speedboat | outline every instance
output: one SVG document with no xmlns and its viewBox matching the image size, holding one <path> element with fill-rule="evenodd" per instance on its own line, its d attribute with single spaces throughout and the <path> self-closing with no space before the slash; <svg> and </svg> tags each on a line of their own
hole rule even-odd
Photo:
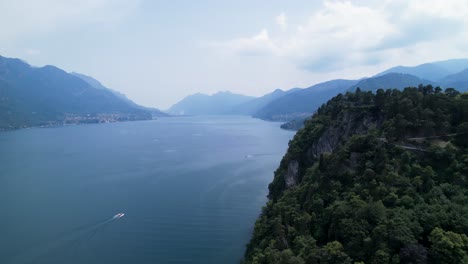
<svg viewBox="0 0 468 264">
<path fill-rule="evenodd" d="M 116 219 L 114 218 L 120 218 L 124 216 L 126 214 L 123 213 L 119 213 L 117 214 L 112 218 Z"/>
</svg>

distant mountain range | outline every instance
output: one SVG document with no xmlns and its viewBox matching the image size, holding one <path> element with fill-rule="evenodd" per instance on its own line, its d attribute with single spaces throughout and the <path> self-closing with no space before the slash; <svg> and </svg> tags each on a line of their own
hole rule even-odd
<svg viewBox="0 0 468 264">
<path fill-rule="evenodd" d="M 401 89 L 412 86 L 417 86 L 420 84 L 430 84 L 434 86 L 446 86 L 441 84 L 412 75 L 404 73 L 390 72 L 381 75 L 377 75 L 370 78 L 365 78 L 358 80 L 333 80 L 317 84 L 307 88 L 298 90 L 277 99 L 269 103 L 251 116 L 266 120 L 281 121 L 288 121 L 296 119 L 303 119 L 309 116 L 321 105 L 337 94 L 349 91 L 355 91 L 358 86 L 362 90 L 376 90 L 380 88 L 385 89 L 392 88 Z M 399 69 L 398 67 L 393 69 Z"/>
<path fill-rule="evenodd" d="M 395 73 L 387 73 L 384 75 L 379 75 L 375 77 L 363 79 L 353 85 L 347 90 L 354 92 L 358 87 L 362 90 L 373 90 L 391 88 L 402 89 L 406 87 L 415 87 L 421 84 L 425 85 L 430 84 L 435 86 L 439 85 L 436 83 L 413 75 L 402 73 Z"/>
<path fill-rule="evenodd" d="M 97 81 L 88 76 L 68 73 L 54 66 L 33 67 L 19 59 L 13 59 L 0 56 L 0 130 L 36 126 L 44 126 L 66 124 L 107 122 L 131 120 L 140 120 L 151 119 L 153 113 L 147 109 L 136 104 L 113 91 L 103 86 Z"/>
<path fill-rule="evenodd" d="M 307 88 L 297 90 L 273 101 L 266 105 L 255 113 L 252 115 L 255 117 L 267 120 L 280 121 L 290 120 L 302 116 L 309 116 L 313 111 L 330 98 L 341 92 L 345 92 L 347 88 L 356 83 L 358 81 L 346 80 L 334 80 L 317 84 Z"/>
<path fill-rule="evenodd" d="M 251 98 L 236 94 L 228 93 L 216 94 L 212 96 L 198 94 L 186 97 L 168 111 L 175 114 L 231 114 L 248 115 L 266 120 L 277 121 L 297 120 L 283 127 L 294 128 L 301 124 L 303 120 L 311 115 L 318 107 L 337 94 L 356 90 L 359 86 L 360 90 L 372 90 L 393 88 L 400 89 L 411 86 L 415 87 L 420 84 L 438 86 L 444 88 L 453 87 L 461 91 L 468 91 L 468 59 L 455 59 L 450 60 L 427 63 L 412 67 L 402 66 L 393 67 L 372 77 L 355 80 L 344 80 L 338 79 L 320 83 L 304 89 L 295 88 L 288 91 L 278 90 L 258 98 Z M 238 100 L 243 102 L 237 104 Z"/>
<path fill-rule="evenodd" d="M 219 92 L 212 95 L 208 95 L 199 93 L 188 96 L 183 99 L 177 103 L 167 110 L 167 112 L 172 114 L 179 115 L 216 115 L 231 114 L 231 110 L 235 107 L 243 104 L 255 98 L 248 96 L 232 93 L 227 91 L 225 92 Z"/>
<path fill-rule="evenodd" d="M 112 89 L 108 88 L 103 85 L 97 80 L 89 76 L 82 74 L 74 72 L 71 73 L 71 74 L 78 77 L 86 82 L 95 88 L 98 89 L 106 90 L 111 92 L 123 101 L 132 106 L 138 109 L 139 109 L 150 112 L 152 116 L 153 117 L 165 117 L 170 116 L 166 113 L 160 110 L 155 108 L 145 107 L 137 104 L 131 100 L 124 94 Z"/>
<path fill-rule="evenodd" d="M 413 75 L 423 79 L 429 80 L 434 82 L 438 82 L 448 75 L 454 74 L 462 71 L 468 68 L 468 59 L 454 59 L 450 60 L 440 61 L 435 62 L 427 63 L 411 67 L 403 66 L 397 66 L 384 71 L 375 76 L 380 76 L 389 73 L 400 73 Z"/>
<path fill-rule="evenodd" d="M 399 73 L 404 75 L 400 76 L 401 82 L 412 83 L 416 83 L 418 80 L 413 77 L 417 77 L 420 78 L 420 83 L 425 84 L 430 84 L 434 86 L 439 86 L 443 88 L 455 88 L 461 92 L 468 91 L 468 59 L 452 59 L 454 60 L 449 60 L 427 63 L 412 67 L 399 66 L 391 68 L 374 76 L 373 78 L 381 77 L 390 73 Z M 387 83 L 392 80 L 378 80 L 382 83 Z M 394 87 L 397 88 L 405 88 L 403 87 Z M 415 86 L 414 84 L 407 86 Z"/>
<path fill-rule="evenodd" d="M 34 126 L 44 126 L 66 124 L 108 122 L 130 120 L 144 120 L 167 115 L 159 110 L 138 105 L 119 92 L 108 88 L 92 77 L 78 73 L 68 73 L 54 66 L 33 67 L 19 59 L 13 59 L 0 56 L 0 130 Z M 168 109 L 169 113 L 177 115 L 247 115 L 266 120 L 279 121 L 295 121 L 283 127 L 296 128 L 320 106 L 335 95 L 349 91 L 353 91 L 358 87 L 362 90 L 372 90 L 394 88 L 399 89 L 420 84 L 438 86 L 444 88 L 453 87 L 460 91 L 468 91 L 468 59 L 451 60 L 427 63 L 412 67 L 402 66 L 394 67 L 370 77 L 357 80 L 346 80 L 338 79 L 316 84 L 307 88 L 294 88 L 286 91 L 279 89 L 260 97 L 254 97 L 237 94 L 227 91 L 209 95 L 199 93 L 186 97 Z"/>
<path fill-rule="evenodd" d="M 287 95 L 296 91 L 301 90 L 300 88 L 294 88 L 286 91 L 279 89 L 277 89 L 271 93 L 265 95 L 248 101 L 242 104 L 238 105 L 234 107 L 228 111 L 229 114 L 244 115 L 250 115 L 250 116 L 254 115 L 261 109 L 276 99 L 281 98 Z"/>
<path fill-rule="evenodd" d="M 468 89 L 468 69 L 466 69 L 462 71 L 454 74 L 449 75 L 440 80 L 441 83 L 446 87 L 453 87 L 458 88 L 462 91 L 467 91 Z"/>
</svg>

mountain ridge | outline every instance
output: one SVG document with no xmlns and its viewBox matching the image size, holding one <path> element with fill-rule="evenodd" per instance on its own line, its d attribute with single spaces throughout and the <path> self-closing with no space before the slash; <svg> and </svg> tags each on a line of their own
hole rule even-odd
<svg viewBox="0 0 468 264">
<path fill-rule="evenodd" d="M 59 68 L 51 65 L 40 67 L 34 67 L 19 59 L 13 59 L 0 56 L 0 130 L 11 129 L 35 126 L 45 126 L 65 124 L 109 122 L 132 120 L 144 120 L 151 119 L 151 114 L 147 111 L 138 108 L 123 101 L 110 91 L 96 89 L 80 78 L 70 74 Z"/>
<path fill-rule="evenodd" d="M 256 112 L 252 117 L 275 121 L 285 121 L 313 113 L 316 107 L 320 106 L 320 105 L 331 97 L 346 90 L 351 85 L 357 81 L 351 80 L 337 79 L 325 82 L 319 83 L 304 89 L 298 90 L 279 98 L 271 102 Z"/>
<path fill-rule="evenodd" d="M 426 79 L 435 82 L 437 82 L 444 77 L 448 75 L 454 74 L 468 68 L 468 59 L 461 58 L 459 59 L 454 59 L 424 63 L 419 65 L 413 66 L 396 66 L 374 75 L 374 77 L 384 75 L 388 73 L 399 73 L 410 74 L 418 77 L 422 79 Z"/>
<path fill-rule="evenodd" d="M 416 87 L 420 84 L 426 85 L 430 84 L 434 86 L 438 86 L 438 83 L 428 80 L 422 79 L 414 75 L 402 73 L 395 73 L 387 73 L 386 74 L 360 80 L 359 82 L 349 88 L 348 91 L 355 91 L 358 87 L 362 90 L 366 91 L 370 90 L 385 89 L 391 89 L 395 88 L 398 89 L 402 89 L 406 87 Z"/>
<path fill-rule="evenodd" d="M 302 89 L 296 88 L 290 90 L 286 93 L 276 90 L 263 96 L 236 105 L 232 104 L 221 110 L 211 111 L 211 114 L 234 114 L 247 115 L 269 121 L 281 121 L 285 122 L 294 121 L 294 123 L 283 126 L 292 129 L 297 128 L 306 118 L 311 116 L 320 105 L 337 94 L 347 91 L 354 91 L 358 87 L 362 90 L 376 90 L 380 88 L 393 88 L 402 89 L 409 86 L 416 87 L 421 84 L 424 85 L 440 86 L 445 89 L 450 86 L 454 86 L 461 91 L 468 90 L 468 86 L 464 84 L 468 82 L 468 76 L 461 74 L 462 70 L 468 68 L 468 59 L 453 59 L 442 61 L 430 62 L 415 66 L 396 66 L 379 73 L 373 76 L 354 80 L 350 80 L 336 79 L 315 84 L 307 88 Z M 458 82 L 450 82 L 445 79 L 448 75 L 453 75 L 457 77 Z M 203 102 L 207 104 L 213 103 L 208 100 Z M 184 99 L 193 99 L 190 95 Z M 179 109 L 178 113 L 184 112 Z M 194 94 L 200 96 L 204 96 L 201 94 Z M 197 114 L 193 112 L 189 114 Z"/>
<path fill-rule="evenodd" d="M 156 108 L 142 106 L 137 104 L 126 96 L 126 95 L 118 91 L 112 89 L 105 86 L 99 81 L 92 77 L 87 75 L 75 72 L 71 72 L 70 75 L 71 74 L 78 77 L 83 80 L 89 84 L 93 87 L 97 89 L 107 90 L 111 92 L 122 100 L 126 102 L 128 104 L 136 108 L 143 110 L 148 111 L 152 114 L 153 118 L 162 117 L 168 117 L 169 115 Z"/>
<path fill-rule="evenodd" d="M 232 108 L 241 104 L 246 103 L 251 100 L 256 98 L 254 97 L 237 94 L 227 91 L 221 91 L 223 92 L 218 92 L 212 95 L 197 93 L 187 96 L 169 108 L 166 112 L 177 115 L 218 115 L 229 114 Z"/>
<path fill-rule="evenodd" d="M 464 70 L 454 74 L 449 75 L 440 80 L 440 82 L 444 84 L 445 87 L 454 87 L 460 90 L 461 91 L 468 91 L 468 68 Z"/>
<path fill-rule="evenodd" d="M 253 115 L 262 108 L 271 102 L 286 95 L 301 89 L 299 88 L 291 88 L 293 89 L 285 90 L 277 89 L 270 93 L 264 95 L 260 97 L 255 98 L 240 105 L 234 107 L 228 112 L 230 113 L 240 115 L 248 115 L 252 116 Z"/>
</svg>

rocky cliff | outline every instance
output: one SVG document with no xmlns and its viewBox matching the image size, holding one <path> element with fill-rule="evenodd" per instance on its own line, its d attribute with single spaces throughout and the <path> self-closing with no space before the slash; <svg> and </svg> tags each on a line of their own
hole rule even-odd
<svg viewBox="0 0 468 264">
<path fill-rule="evenodd" d="M 275 180 L 270 186 L 270 198 L 275 198 L 277 193 L 275 190 L 292 187 L 297 185 L 306 169 L 316 163 L 323 154 L 332 153 L 336 148 L 344 143 L 352 136 L 358 134 L 366 134 L 372 129 L 377 129 L 382 126 L 384 119 L 383 113 L 375 109 L 371 109 L 369 105 L 361 105 L 355 102 L 348 102 L 348 105 L 343 108 L 347 111 L 342 111 L 330 117 L 316 116 L 311 120 L 306 121 L 306 127 L 297 133 L 294 140 L 290 144 L 290 149 L 282 161 L 281 165 L 276 174 Z M 342 94 L 331 100 L 321 108 L 322 110 L 345 98 Z"/>
</svg>

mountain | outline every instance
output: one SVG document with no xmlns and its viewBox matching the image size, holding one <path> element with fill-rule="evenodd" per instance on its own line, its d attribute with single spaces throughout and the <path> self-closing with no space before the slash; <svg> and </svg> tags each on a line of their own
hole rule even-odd
<svg viewBox="0 0 468 264">
<path fill-rule="evenodd" d="M 236 106 L 229 110 L 229 113 L 233 114 L 242 115 L 252 115 L 265 106 L 271 102 L 290 93 L 291 93 L 301 89 L 298 88 L 294 88 L 287 91 L 284 91 L 280 89 L 277 89 L 271 93 L 265 95 L 251 100 Z"/>
<path fill-rule="evenodd" d="M 126 96 L 116 91 L 110 89 L 101 84 L 99 81 L 90 76 L 83 74 L 75 72 L 71 72 L 70 74 L 75 76 L 83 80 L 93 87 L 97 89 L 108 90 L 112 91 L 112 92 L 117 94 L 120 96 L 124 96 L 124 97 Z"/>
<path fill-rule="evenodd" d="M 369 78 L 365 78 L 354 82 L 358 82 L 347 89 L 347 91 L 355 91 L 359 87 L 363 91 L 374 91 L 378 89 L 387 89 L 391 88 L 402 89 L 405 87 L 416 87 L 422 84 L 430 84 L 435 86 L 439 85 L 431 81 L 421 79 L 415 76 L 407 74 L 395 73 L 387 73 L 387 74 L 379 76 Z M 293 130 L 297 130 L 303 127 L 306 119 L 310 117 L 310 114 L 307 115 L 295 117 L 291 120 L 285 120 L 289 121 L 281 126 L 281 127 L 285 129 Z M 327 96 L 330 98 L 340 93 L 342 93 L 345 91 L 333 91 L 335 92 Z M 295 104 L 295 102 L 290 102 L 291 106 Z"/>
<path fill-rule="evenodd" d="M 468 91 L 468 68 L 456 74 L 449 75 L 439 81 L 442 83 L 444 87 L 450 87 L 455 88 L 461 91 Z"/>
<path fill-rule="evenodd" d="M 19 59 L 13 59 L 0 56 L 0 129 L 11 129 L 24 127 L 78 123 L 110 122 L 114 121 L 151 119 L 151 114 L 147 111 L 141 109 L 129 104 L 108 90 L 97 89 L 81 79 L 54 66 L 33 67 Z"/>
<path fill-rule="evenodd" d="M 432 62 L 410 67 L 406 66 L 397 66 L 384 71 L 374 76 L 381 76 L 390 73 L 400 73 L 413 75 L 418 77 L 424 79 L 436 82 L 448 75 L 456 73 L 468 68 L 468 59 L 454 59 L 450 60 Z"/>
<path fill-rule="evenodd" d="M 412 67 L 401 66 L 397 66 L 389 69 L 380 73 L 375 76 L 376 77 L 384 75 L 391 73 L 398 73 L 411 75 L 416 76 L 420 78 L 429 80 L 436 81 L 450 74 L 450 72 L 443 67 L 435 64 L 429 63 L 424 64 Z"/>
<path fill-rule="evenodd" d="M 298 117 L 309 116 L 322 104 L 337 94 L 346 91 L 351 86 L 357 82 L 353 80 L 334 80 L 317 84 L 308 88 L 294 91 L 275 100 L 274 100 L 253 114 L 254 117 L 268 120 L 281 121 L 286 121 L 294 119 Z"/>
<path fill-rule="evenodd" d="M 467 263 L 468 257 L 468 136 L 468 94 L 457 95 L 453 90 L 445 94 L 426 85 L 416 88 L 407 88 L 402 91 L 394 89 L 342 94 L 335 97 L 319 108 L 303 129 L 297 132 L 279 166 L 269 187 L 269 199 L 255 225 L 253 235 L 246 250 L 244 263 L 463 263 Z"/>
<path fill-rule="evenodd" d="M 446 70 L 451 74 L 457 73 L 467 68 L 468 68 L 468 59 L 450 59 L 452 60 L 448 60 L 435 62 L 432 63 L 438 66 L 442 67 Z"/>
<path fill-rule="evenodd" d="M 414 67 L 399 66 L 391 68 L 372 77 L 358 80 L 334 80 L 318 84 L 305 89 L 288 94 L 272 101 L 254 113 L 253 116 L 261 119 L 277 121 L 295 121 L 290 124 L 285 124 L 285 128 L 295 129 L 302 126 L 301 123 L 323 103 L 330 98 L 340 93 L 348 91 L 354 91 L 358 87 L 362 90 L 376 90 L 380 88 L 391 88 L 402 89 L 405 87 L 416 87 L 420 84 L 447 87 L 453 87 L 465 92 L 468 80 L 465 69 L 468 69 L 468 59 L 454 59 L 452 60 L 440 61 L 422 64 Z"/>
<path fill-rule="evenodd" d="M 218 115 L 229 114 L 232 109 L 237 106 L 252 100 L 256 97 L 253 97 L 232 93 L 228 91 L 224 92 L 219 92 L 212 95 L 208 95 L 199 93 L 187 96 L 183 99 L 168 109 L 167 112 L 178 115 Z"/>
<path fill-rule="evenodd" d="M 124 94 L 114 90 L 106 87 L 103 85 L 97 80 L 90 76 L 74 72 L 71 73 L 71 74 L 83 80 L 93 87 L 97 89 L 99 89 L 106 90 L 111 92 L 125 102 L 130 105 L 138 109 L 144 110 L 149 112 L 152 114 L 153 118 L 158 117 L 165 117 L 170 116 L 158 109 L 154 108 L 147 107 L 141 106 L 135 103 L 131 100 Z"/>
<path fill-rule="evenodd" d="M 363 79 L 348 89 L 350 91 L 354 91 L 358 86 L 362 90 L 369 90 L 386 89 L 391 88 L 402 89 L 405 87 L 416 87 L 420 84 L 429 84 L 437 86 L 437 83 L 427 80 L 421 79 L 416 76 L 408 74 L 396 73 L 387 73 L 387 74 L 369 78 Z"/>
</svg>

